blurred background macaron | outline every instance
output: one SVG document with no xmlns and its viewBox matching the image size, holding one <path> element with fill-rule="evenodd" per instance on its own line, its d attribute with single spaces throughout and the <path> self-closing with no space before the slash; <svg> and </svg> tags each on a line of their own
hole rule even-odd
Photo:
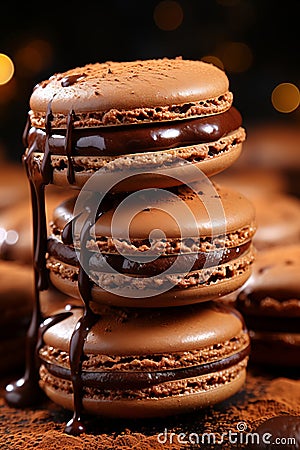
<svg viewBox="0 0 300 450">
<path fill-rule="evenodd" d="M 213 176 L 212 181 L 225 187 L 236 190 L 244 195 L 251 200 L 251 199 L 277 193 L 288 193 L 288 182 L 285 176 L 279 169 L 275 169 L 255 167 L 237 167 L 237 163 L 236 163 L 225 171 Z"/>
<path fill-rule="evenodd" d="M 0 163 L 0 214 L 7 208 L 11 207 L 16 204 L 22 201 L 27 199 L 29 195 L 29 188 L 28 181 L 26 176 L 25 169 L 21 163 L 5 162 Z"/>
<path fill-rule="evenodd" d="M 288 246 L 282 246 L 258 252 L 251 276 L 237 295 L 236 306 L 243 316 L 250 332 L 251 340 L 251 361 L 258 364 L 288 367 L 300 367 L 300 330 L 299 326 L 300 316 L 300 244 Z"/>
<path fill-rule="evenodd" d="M 294 244 L 300 242 L 300 198 L 296 195 L 288 194 L 289 186 L 287 178 L 279 169 L 259 168 L 237 168 L 234 166 L 224 172 L 213 177 L 212 181 L 220 184 L 230 189 L 234 189 L 246 196 L 254 206 L 257 228 L 253 241 L 257 250 L 260 250 L 277 246 Z"/>
<path fill-rule="evenodd" d="M 1 311 L 0 320 L 0 370 L 1 374 L 7 374 L 23 368 L 25 360 L 25 343 L 27 330 L 30 323 L 34 302 L 34 289 L 33 270 L 31 265 L 26 265 L 12 261 L 0 261 L 0 307 Z M 49 290 L 41 293 L 41 307 L 43 316 L 48 316 L 56 309 L 61 308 L 71 300 L 72 304 L 76 304 L 76 300 L 70 299 L 50 285 Z M 79 300 L 77 304 L 81 304 Z"/>
<path fill-rule="evenodd" d="M 0 260 L 14 261 L 26 264 L 31 264 L 33 247 L 32 238 L 32 219 L 29 184 L 24 167 L 20 164 L 5 164 L 0 166 Z M 64 199 L 71 195 L 72 190 L 64 189 L 51 185 L 46 188 L 46 213 L 49 220 L 52 214 L 52 210 Z"/>
<path fill-rule="evenodd" d="M 1 309 L 0 320 L 0 373 L 8 373 L 14 369 L 20 368 L 24 362 L 25 348 L 25 336 L 30 320 L 34 301 L 33 294 L 33 272 L 31 267 L 18 264 L 14 262 L 0 261 L 0 305 Z"/>
<path fill-rule="evenodd" d="M 253 240 L 256 248 L 260 250 L 278 246 L 290 245 L 300 243 L 300 199 L 294 196 L 286 194 L 269 194 L 271 195 L 259 196 L 251 199 L 255 209 L 257 225 L 257 230 Z"/>
</svg>

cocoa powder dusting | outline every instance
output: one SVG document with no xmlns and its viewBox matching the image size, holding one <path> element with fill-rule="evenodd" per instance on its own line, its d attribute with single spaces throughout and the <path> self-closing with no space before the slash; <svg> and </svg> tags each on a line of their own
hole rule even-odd
<svg viewBox="0 0 300 450">
<path fill-rule="evenodd" d="M 250 367 L 244 388 L 237 394 L 230 399 L 216 406 L 200 411 L 196 411 L 190 414 L 167 418 L 135 420 L 135 421 L 111 419 L 92 417 L 85 417 L 86 427 L 86 432 L 78 437 L 71 436 L 64 433 L 65 422 L 69 416 L 69 412 L 47 400 L 39 408 L 27 409 L 14 409 L 7 406 L 2 398 L 0 398 L 0 448 L 4 450 L 27 450 L 37 448 L 41 450 L 75 450 L 104 449 L 142 450 L 191 449 L 201 448 L 210 449 L 235 449 L 252 448 L 243 443 L 229 443 L 226 434 L 237 432 L 237 424 L 244 422 L 247 428 L 244 434 L 253 432 L 266 421 L 278 416 L 300 416 L 300 381 L 296 379 L 296 374 L 290 373 L 263 372 L 254 367 Z M 208 436 L 204 444 L 195 444 L 196 435 L 202 437 L 204 433 L 213 433 L 217 442 L 225 432 L 223 444 L 208 442 Z M 7 380 L 2 380 L 0 395 Z M 193 443 L 187 443 L 190 437 Z"/>
</svg>

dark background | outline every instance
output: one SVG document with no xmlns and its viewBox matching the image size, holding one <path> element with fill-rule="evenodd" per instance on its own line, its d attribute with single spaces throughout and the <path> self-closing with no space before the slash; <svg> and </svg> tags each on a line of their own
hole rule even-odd
<svg viewBox="0 0 300 450">
<path fill-rule="evenodd" d="M 21 3 L 8 2 L 2 3 L 0 13 L 0 53 L 5 53 L 14 61 L 15 73 L 10 83 L 0 86 L 0 153 L 7 159 L 19 161 L 23 151 L 21 137 L 26 118 L 30 94 L 35 84 L 55 73 L 92 62 L 111 60 L 124 60 L 181 56 L 187 59 L 200 59 L 206 55 L 214 55 L 225 60 L 228 43 L 237 42 L 247 46 L 251 57 L 248 66 L 241 70 L 238 63 L 241 55 L 235 55 L 236 62 L 224 64 L 234 96 L 234 104 L 242 113 L 245 125 L 255 122 L 279 120 L 300 123 L 299 107 L 287 115 L 274 110 L 271 100 L 272 91 L 279 83 L 290 82 L 299 87 L 300 77 L 299 1 L 280 2 L 257 0 L 177 0 L 182 12 L 182 23 L 174 30 L 163 30 L 157 24 L 159 0 L 111 0 L 92 2 L 70 2 L 66 1 L 42 3 L 27 2 Z M 172 10 L 167 14 L 172 23 Z"/>
</svg>

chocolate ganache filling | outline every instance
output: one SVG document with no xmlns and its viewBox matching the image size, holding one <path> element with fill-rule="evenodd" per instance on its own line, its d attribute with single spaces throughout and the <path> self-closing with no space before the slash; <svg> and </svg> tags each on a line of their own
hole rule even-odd
<svg viewBox="0 0 300 450">
<path fill-rule="evenodd" d="M 82 371 L 81 378 L 84 386 L 89 387 L 108 389 L 141 389 L 156 385 L 161 383 L 197 377 L 224 370 L 237 364 L 249 355 L 250 351 L 250 345 L 234 354 L 220 360 L 209 362 L 199 365 L 190 366 L 190 367 L 159 371 L 98 371 L 96 372 Z M 68 380 L 72 379 L 71 378 L 70 370 L 60 366 L 52 364 L 42 360 L 42 362 L 48 371 L 54 376 Z"/>
<path fill-rule="evenodd" d="M 157 151 L 216 141 L 222 137 L 239 128 L 243 122 L 241 116 L 236 108 L 232 107 L 228 111 L 219 114 L 193 119 L 181 120 L 169 122 L 136 125 L 89 128 L 74 127 L 72 133 L 72 156 L 113 156 L 152 151 Z M 48 142 L 52 154 L 65 155 L 66 151 L 67 129 L 52 129 Z M 45 152 L 46 131 L 33 127 L 29 130 L 28 139 L 28 146 L 32 151 Z M 76 120 L 76 112 L 73 112 L 74 116 L 73 122 Z"/>
<path fill-rule="evenodd" d="M 130 256 L 126 257 L 126 255 L 90 252 L 89 268 L 93 271 L 107 272 L 109 267 L 123 274 L 130 274 L 140 276 L 154 276 L 164 272 L 169 269 L 172 271 L 172 265 L 174 268 L 174 273 L 178 273 L 178 270 L 186 271 L 186 267 L 190 267 L 191 271 L 196 270 L 200 270 L 206 267 L 213 267 L 231 261 L 247 252 L 250 246 L 251 242 L 247 242 L 239 246 L 231 248 L 222 248 L 218 250 L 210 252 L 201 252 L 185 254 L 171 255 L 155 257 L 149 262 L 143 260 L 143 255 L 141 254 L 138 261 L 130 259 Z M 73 247 L 64 244 L 54 238 L 48 238 L 48 249 L 49 255 L 67 264 L 75 266 L 79 265 L 76 253 Z"/>
</svg>

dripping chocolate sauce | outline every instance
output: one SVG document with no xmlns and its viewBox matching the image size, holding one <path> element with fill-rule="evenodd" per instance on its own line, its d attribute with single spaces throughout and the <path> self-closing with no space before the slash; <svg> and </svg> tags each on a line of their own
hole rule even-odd
<svg viewBox="0 0 300 450">
<path fill-rule="evenodd" d="M 41 344 L 43 333 L 51 326 L 67 317 L 69 312 L 63 313 L 54 317 L 40 328 L 43 319 L 41 311 L 40 292 L 48 288 L 48 272 L 46 267 L 47 235 L 45 200 L 45 187 L 52 182 L 53 172 L 51 161 L 51 146 L 49 142 L 52 131 L 51 124 L 53 117 L 50 101 L 47 111 L 45 128 L 46 134 L 44 155 L 42 163 L 34 159 L 35 145 L 28 146 L 28 135 L 30 127 L 30 122 L 28 117 L 23 136 L 24 145 L 28 148 L 23 160 L 30 186 L 33 221 L 34 271 L 34 286 L 35 296 L 32 316 L 26 339 L 26 366 L 24 376 L 6 387 L 5 397 L 8 404 L 15 407 L 25 407 L 39 402 L 43 396 L 38 383 L 39 377 L 38 373 L 39 369 L 38 350 Z M 91 282 L 86 272 L 81 267 L 78 281 L 79 289 L 84 305 L 84 312 L 73 333 L 70 344 L 70 364 L 74 395 L 74 416 L 66 427 L 66 432 L 77 435 L 84 431 L 81 418 L 82 410 L 82 389 L 81 370 L 83 354 L 83 346 L 87 335 L 97 318 L 90 308 L 91 294 Z M 65 153 L 68 158 L 68 179 L 70 183 L 74 183 L 74 170 L 72 158 L 72 131 L 75 114 L 72 110 L 68 116 L 68 124 L 65 143 Z M 84 243 L 89 238 L 90 227 L 94 224 L 88 219 L 80 235 Z M 89 255 L 83 255 L 83 259 Z M 66 239 L 68 234 L 66 229 Z"/>
<path fill-rule="evenodd" d="M 73 387 L 74 403 L 74 413 L 72 418 L 67 424 L 65 428 L 65 432 L 73 435 L 77 435 L 85 431 L 81 416 L 83 408 L 82 402 L 83 396 L 82 364 L 84 354 L 83 349 L 85 341 L 92 327 L 96 322 L 99 316 L 93 312 L 90 305 L 92 300 L 92 283 L 85 269 L 88 265 L 90 257 L 90 253 L 86 248 L 88 239 L 91 239 L 90 230 L 96 221 L 93 218 L 93 211 L 90 211 L 88 217 L 85 221 L 80 233 L 80 248 L 78 284 L 79 291 L 84 304 L 84 311 L 82 316 L 78 321 L 70 341 L 69 355 L 71 379 Z M 80 215 L 78 215 L 67 223 L 63 231 L 63 242 L 70 245 L 73 241 L 73 227 Z M 98 219 L 103 212 L 97 214 Z"/>
</svg>

